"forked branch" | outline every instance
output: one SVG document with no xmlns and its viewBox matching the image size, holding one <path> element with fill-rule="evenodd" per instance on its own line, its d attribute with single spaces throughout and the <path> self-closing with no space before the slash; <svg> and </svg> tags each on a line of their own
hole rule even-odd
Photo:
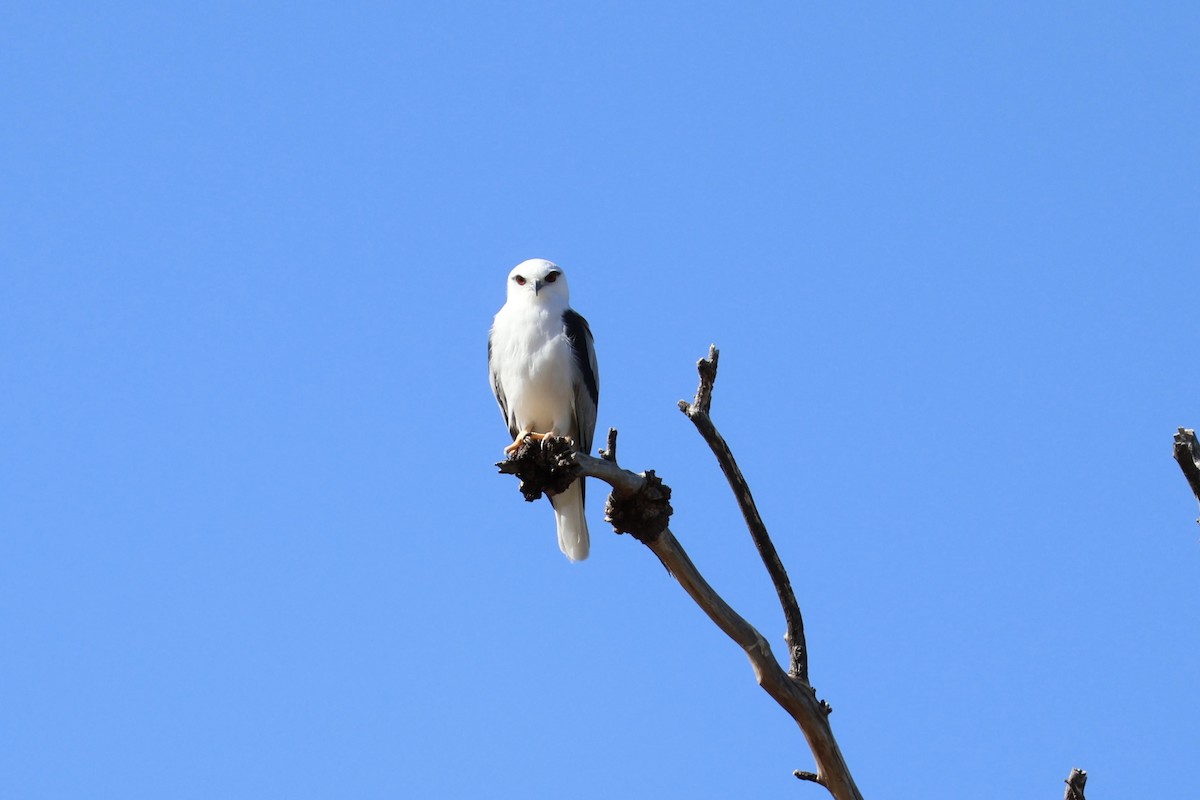
<svg viewBox="0 0 1200 800">
<path fill-rule="evenodd" d="M 791 672 L 783 670 L 766 639 L 710 586 L 667 526 L 671 511 L 669 488 L 650 471 L 638 475 L 616 465 L 616 431 L 610 431 L 601 459 L 572 451 L 568 442 L 560 439 L 526 440 L 512 457 L 498 464 L 500 471 L 521 477 L 521 490 L 528 500 L 537 499 L 543 491 L 555 494 L 578 476 L 598 478 L 613 488 L 606 507 L 606 518 L 618 533 L 630 533 L 646 545 L 709 618 L 747 653 L 758 684 L 797 722 L 810 746 L 818 772 L 795 771 L 797 777 L 823 785 L 837 800 L 862 800 L 829 725 L 830 705 L 818 699 L 808 680 L 808 668 L 802 620 L 788 577 L 756 508 L 748 486 L 727 445 L 709 418 L 712 389 L 716 374 L 716 347 L 698 366 L 701 378 L 694 404 L 680 404 L 713 449 L 737 497 L 754 540 L 779 595 L 787 623 L 787 639 L 791 656 Z"/>
<path fill-rule="evenodd" d="M 812 686 L 783 670 L 765 638 L 710 586 L 666 524 L 670 513 L 670 490 L 650 470 L 640 475 L 619 467 L 615 461 L 615 433 L 610 433 L 604 459 L 578 453 L 566 457 L 560 440 L 547 439 L 539 443 L 528 438 L 511 458 L 497 465 L 502 472 L 520 476 L 526 499 L 537 499 L 529 487 L 561 485 L 561 474 L 602 479 L 613 488 L 606 510 L 606 518 L 618 533 L 630 533 L 645 544 L 712 621 L 747 653 L 758 684 L 797 722 L 810 745 L 819 772 L 801 774 L 825 787 L 838 800 L 862 800 L 828 723 L 829 706 L 817 698 Z"/>
<path fill-rule="evenodd" d="M 618 466 L 616 458 L 616 430 L 612 429 L 600 458 L 574 451 L 568 440 L 548 437 L 539 443 L 528 437 L 515 454 L 497 465 L 501 472 L 519 476 L 526 500 L 561 491 L 580 475 L 600 479 L 613 487 L 606 508 L 606 518 L 618 533 L 630 533 L 649 548 L 708 617 L 747 654 L 759 685 L 795 720 L 806 738 L 818 771 L 794 771 L 796 778 L 823 785 L 836 800 L 862 800 L 829 724 L 830 705 L 818 699 L 808 679 L 809 667 L 802 617 L 786 571 L 760 517 L 748 485 L 725 441 L 713 425 L 710 414 L 719 353 L 714 346 L 698 364 L 700 383 L 693 403 L 678 403 L 712 449 L 737 498 L 753 540 L 776 589 L 787 624 L 786 637 L 790 653 L 790 669 L 785 672 L 766 639 L 709 585 L 668 527 L 671 490 L 649 470 L 639 475 Z M 1067 800 L 1083 800 L 1084 771 L 1073 770 L 1067 782 Z M 1190 462 L 1198 479 L 1192 485 L 1200 499 L 1200 464 L 1193 458 Z"/>
</svg>

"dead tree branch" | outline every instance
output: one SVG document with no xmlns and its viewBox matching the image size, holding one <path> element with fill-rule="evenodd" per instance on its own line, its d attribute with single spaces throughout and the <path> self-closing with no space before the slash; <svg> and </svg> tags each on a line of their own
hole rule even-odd
<svg viewBox="0 0 1200 800">
<path fill-rule="evenodd" d="M 1174 443 L 1173 454 L 1199 503 L 1200 501 L 1200 447 L 1194 430 L 1180 427 L 1174 437 Z M 1200 518 L 1196 521 L 1200 524 Z"/>
<path fill-rule="evenodd" d="M 580 475 L 605 481 L 613 488 L 606 510 L 606 518 L 618 533 L 631 533 L 654 553 L 683 588 L 718 627 L 747 653 L 758 684 L 797 721 L 811 748 L 819 770 L 808 778 L 826 787 L 837 800 L 862 800 L 828 723 L 829 706 L 817 699 L 812 686 L 783 670 L 765 638 L 739 614 L 708 584 L 666 524 L 670 514 L 670 490 L 650 470 L 640 475 L 619 467 L 609 456 L 615 449 L 615 434 L 611 434 L 605 459 L 578 453 L 566 459 L 560 441 L 547 439 L 540 443 L 527 439 L 513 456 L 497 465 L 501 472 L 518 475 L 522 480 L 522 491 L 528 499 L 536 499 L 528 487 L 561 485 L 560 474 Z"/>
<path fill-rule="evenodd" d="M 786 640 L 790 651 L 790 669 L 785 672 L 766 639 L 708 584 L 669 528 L 671 490 L 649 470 L 639 475 L 619 466 L 616 459 L 616 430 L 611 428 L 600 458 L 574 451 L 570 441 L 548 437 L 539 443 L 528 437 L 514 454 L 497 465 L 502 473 L 517 475 L 527 501 L 564 490 L 578 476 L 600 479 L 613 487 L 606 505 L 606 518 L 618 533 L 629 533 L 648 547 L 707 616 L 748 655 L 757 683 L 797 722 L 812 752 L 818 772 L 795 770 L 795 778 L 823 785 L 836 800 L 863 800 L 829 725 L 830 705 L 819 699 L 809 681 L 809 665 L 801 613 L 786 572 L 755 505 L 753 497 L 727 443 L 713 425 L 710 413 L 719 352 L 713 345 L 707 358 L 698 361 L 700 383 L 693 403 L 680 401 L 679 408 L 691 419 L 716 456 L 740 506 L 754 542 L 775 587 L 787 622 Z M 1067 782 L 1067 800 L 1083 800 L 1084 771 L 1073 770 Z M 1200 467 L 1191 462 L 1200 479 Z"/>
<path fill-rule="evenodd" d="M 677 405 L 694 424 L 716 457 L 739 505 L 751 536 L 776 590 L 786 622 L 785 640 L 789 648 L 791 673 L 805 683 L 810 679 L 803 619 L 787 573 L 758 511 L 749 487 L 726 442 L 717 430 L 710 417 L 712 394 L 717 372 L 719 352 L 715 345 L 710 345 L 708 357 L 696 363 L 700 378 L 694 401 L 690 404 L 681 400 Z"/>
<path fill-rule="evenodd" d="M 1065 782 L 1067 786 L 1063 800 L 1085 800 L 1084 792 L 1084 788 L 1087 779 L 1087 775 L 1086 771 L 1075 768 L 1071 772 L 1068 778 Z"/>
<path fill-rule="evenodd" d="M 747 653 L 758 684 L 797 722 L 809 745 L 818 769 L 817 773 L 796 771 L 796 776 L 822 785 L 838 800 L 862 800 L 829 725 L 830 705 L 818 699 L 807 678 L 808 673 L 802 619 L 786 573 L 758 513 L 748 487 L 728 447 L 709 419 L 717 353 L 712 347 L 709 359 L 699 362 L 701 381 L 694 404 L 680 404 L 715 452 L 734 490 L 755 542 L 779 594 L 787 621 L 792 670 L 785 673 L 766 639 L 709 585 L 667 526 L 671 512 L 669 488 L 649 470 L 639 475 L 619 467 L 616 461 L 616 432 L 611 430 L 601 459 L 572 451 L 566 440 L 547 438 L 540 443 L 528 438 L 512 456 L 497 465 L 502 473 L 515 474 L 521 479 L 521 490 L 527 500 L 535 500 L 544 492 L 560 492 L 578 476 L 597 478 L 609 484 L 613 489 L 606 506 L 606 518 L 618 533 L 631 533 L 655 554 L 681 586 L 718 627 Z"/>
</svg>

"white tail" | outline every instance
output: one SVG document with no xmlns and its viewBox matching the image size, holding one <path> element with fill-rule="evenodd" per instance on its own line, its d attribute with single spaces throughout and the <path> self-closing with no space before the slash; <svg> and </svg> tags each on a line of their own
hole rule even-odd
<svg viewBox="0 0 1200 800">
<path fill-rule="evenodd" d="M 560 549 L 572 561 L 582 561 L 588 557 L 590 545 L 589 535 L 585 517 L 582 486 L 583 479 L 579 478 L 567 490 L 551 498 L 556 517 L 558 541 Z"/>
</svg>

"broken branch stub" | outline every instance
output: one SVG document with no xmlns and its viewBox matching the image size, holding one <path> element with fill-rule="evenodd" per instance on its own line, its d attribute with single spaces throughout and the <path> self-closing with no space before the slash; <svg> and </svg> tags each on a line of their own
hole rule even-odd
<svg viewBox="0 0 1200 800">
<path fill-rule="evenodd" d="M 1084 791 L 1087 779 L 1087 775 L 1086 771 L 1074 767 L 1065 783 L 1068 785 L 1065 791 L 1064 800 L 1085 800 Z"/>
</svg>

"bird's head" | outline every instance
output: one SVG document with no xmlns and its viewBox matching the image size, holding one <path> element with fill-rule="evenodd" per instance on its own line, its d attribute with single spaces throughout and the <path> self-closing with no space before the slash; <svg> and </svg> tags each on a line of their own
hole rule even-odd
<svg viewBox="0 0 1200 800">
<path fill-rule="evenodd" d="M 552 262 L 544 259 L 531 259 L 518 264 L 508 275 L 507 296 L 509 301 L 517 300 L 542 305 L 558 305 L 567 306 L 569 301 L 567 281 L 561 268 Z"/>
</svg>

